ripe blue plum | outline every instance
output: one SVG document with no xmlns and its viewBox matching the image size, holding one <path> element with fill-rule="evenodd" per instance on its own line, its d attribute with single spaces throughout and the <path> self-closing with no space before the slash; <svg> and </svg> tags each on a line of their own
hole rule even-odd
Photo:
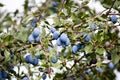
<svg viewBox="0 0 120 80">
<path fill-rule="evenodd" d="M 51 3 L 53 7 L 57 7 L 59 5 L 57 3 L 53 1 L 52 3 L 51 1 Z"/>
<path fill-rule="evenodd" d="M 30 26 L 31 25 L 33 27 L 37 26 L 36 25 L 36 22 L 31 22 Z"/>
<path fill-rule="evenodd" d="M 113 62 L 110 62 L 108 65 L 108 66 L 110 69 L 114 69 L 114 65 Z"/>
<path fill-rule="evenodd" d="M 53 34 L 53 38 L 56 39 L 58 39 L 60 34 L 58 31 L 55 31 Z"/>
<path fill-rule="evenodd" d="M 116 15 L 112 15 L 110 18 L 111 21 L 115 24 L 117 22 L 117 18 Z"/>
<path fill-rule="evenodd" d="M 64 57 L 65 56 L 68 54 L 68 50 L 66 49 L 64 53 Z"/>
<path fill-rule="evenodd" d="M 29 78 L 27 77 L 23 77 L 23 79 L 21 80 L 29 80 Z"/>
<path fill-rule="evenodd" d="M 68 37 L 67 40 L 65 43 L 66 46 L 69 46 L 70 45 L 70 41 Z"/>
<path fill-rule="evenodd" d="M 36 38 L 35 39 L 36 42 L 40 42 L 40 38 L 39 36 Z"/>
<path fill-rule="evenodd" d="M 47 74 L 45 73 L 43 73 L 42 76 L 43 80 L 45 80 L 47 78 Z"/>
<path fill-rule="evenodd" d="M 95 28 L 96 30 L 96 25 L 95 24 L 91 24 L 90 27 L 90 28 L 94 30 Z"/>
<path fill-rule="evenodd" d="M 14 57 L 14 53 L 12 53 L 10 57 L 11 57 L 12 60 Z"/>
<path fill-rule="evenodd" d="M 51 27 L 50 30 L 53 34 L 56 30 L 54 27 Z"/>
<path fill-rule="evenodd" d="M 31 43 L 35 41 L 35 40 L 32 34 L 30 34 L 28 38 L 28 42 L 30 42 Z"/>
<path fill-rule="evenodd" d="M 58 59 L 59 58 L 55 55 L 56 56 L 52 56 L 51 61 L 53 63 L 57 63 Z"/>
<path fill-rule="evenodd" d="M 90 34 L 87 34 L 84 38 L 85 43 L 86 42 L 90 42 L 89 41 L 91 37 L 90 38 Z"/>
<path fill-rule="evenodd" d="M 35 17 L 31 20 L 31 24 L 29 24 L 33 27 L 35 27 L 37 22 L 37 18 Z"/>
<path fill-rule="evenodd" d="M 96 69 L 99 73 L 103 73 L 105 71 L 101 68 L 96 68 Z"/>
<path fill-rule="evenodd" d="M 84 44 L 80 43 L 76 45 L 78 49 L 77 51 L 79 51 L 79 50 L 84 48 L 85 47 Z"/>
<path fill-rule="evenodd" d="M 34 58 L 32 63 L 35 67 L 38 63 L 38 59 L 36 57 L 35 60 Z"/>
<path fill-rule="evenodd" d="M 60 41 L 62 42 L 66 42 L 68 38 L 66 34 L 64 33 L 62 33 L 60 37 Z"/>
<path fill-rule="evenodd" d="M 41 58 L 38 54 L 36 57 L 37 59 L 41 59 Z"/>
<path fill-rule="evenodd" d="M 92 74 L 92 73 L 91 69 L 88 69 L 83 72 L 87 74 Z"/>
<path fill-rule="evenodd" d="M 35 28 L 33 32 L 33 37 L 35 38 L 39 36 L 40 32 L 39 28 Z"/>
<path fill-rule="evenodd" d="M 7 72 L 3 71 L 2 72 L 2 78 L 7 78 L 8 76 Z"/>
<path fill-rule="evenodd" d="M 62 44 L 62 43 L 58 37 L 56 44 L 57 43 L 58 46 L 61 46 Z"/>
<path fill-rule="evenodd" d="M 0 80 L 2 79 L 2 71 L 0 69 Z"/>
<path fill-rule="evenodd" d="M 32 55 L 28 55 L 25 57 L 25 61 L 28 63 L 31 63 L 32 65 L 33 61 Z"/>
<path fill-rule="evenodd" d="M 75 44 L 72 48 L 72 53 L 75 54 L 78 50 L 78 48 Z"/>
</svg>

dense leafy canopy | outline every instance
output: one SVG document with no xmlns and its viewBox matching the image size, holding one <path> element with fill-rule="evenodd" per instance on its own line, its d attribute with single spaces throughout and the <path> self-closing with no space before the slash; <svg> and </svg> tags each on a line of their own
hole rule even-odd
<svg viewBox="0 0 120 80">
<path fill-rule="evenodd" d="M 120 0 L 100 0 L 100 1 L 106 9 L 106 10 L 101 13 L 97 14 L 87 6 L 89 0 L 83 0 L 81 4 L 75 3 L 74 0 L 48 0 L 40 7 L 35 4 L 33 6 L 29 6 L 29 0 L 25 0 L 24 8 L 24 12 L 21 16 L 17 15 L 21 13 L 17 10 L 13 13 L 0 12 L 0 80 L 5 78 L 11 79 L 14 77 L 18 79 L 29 80 L 34 80 L 34 76 L 38 77 L 35 80 L 45 79 L 52 76 L 54 80 L 111 80 L 115 80 L 114 69 L 120 70 L 120 17 L 119 19 L 120 11 Z M 28 70 L 28 74 L 23 72 L 20 75 L 20 69 L 22 65 Z M 36 11 L 32 11 L 33 7 L 38 9 Z M 18 73 L 14 70 L 16 66 L 18 69 Z M 1 9 L 4 5 L 0 2 Z M 56 68 L 57 69 L 61 70 L 56 72 Z M 13 16 L 10 15 L 13 14 Z M 34 70 L 31 69 L 34 68 Z M 37 68 L 37 73 L 36 71 Z"/>
</svg>

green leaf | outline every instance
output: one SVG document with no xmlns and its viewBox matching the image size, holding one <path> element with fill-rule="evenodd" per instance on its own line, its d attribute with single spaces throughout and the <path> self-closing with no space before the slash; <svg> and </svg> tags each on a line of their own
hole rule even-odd
<svg viewBox="0 0 120 80">
<path fill-rule="evenodd" d="M 1 2 L 0 5 L 0 7 L 3 7 L 4 6 Z"/>
<path fill-rule="evenodd" d="M 10 54 L 11 56 L 10 51 L 9 53 L 6 49 L 5 51 L 5 56 L 6 60 L 9 60 L 10 58 Z"/>
<path fill-rule="evenodd" d="M 93 47 L 92 45 L 89 45 L 85 46 L 84 50 L 88 53 L 90 53 L 92 51 Z"/>
<path fill-rule="evenodd" d="M 101 48 L 97 47 L 96 49 L 96 53 L 103 54 L 106 50 L 103 48 Z"/>
<path fill-rule="evenodd" d="M 60 74 L 61 73 L 56 73 L 55 78 L 61 78 L 66 75 L 64 74 L 66 73 Z"/>
<path fill-rule="evenodd" d="M 120 56 L 118 56 L 118 55 L 114 53 L 113 55 L 112 53 L 112 62 L 113 60 L 114 64 L 118 64 L 119 60 L 120 60 Z"/>
<path fill-rule="evenodd" d="M 8 42 L 11 41 L 13 36 L 12 35 L 8 35 L 4 38 L 4 42 Z"/>
</svg>

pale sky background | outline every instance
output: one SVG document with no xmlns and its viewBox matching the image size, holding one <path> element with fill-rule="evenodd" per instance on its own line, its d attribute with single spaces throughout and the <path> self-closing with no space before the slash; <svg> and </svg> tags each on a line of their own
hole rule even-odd
<svg viewBox="0 0 120 80">
<path fill-rule="evenodd" d="M 23 10 L 23 6 L 22 5 L 24 4 L 24 0 L 0 0 L 0 3 L 3 3 L 5 6 L 2 8 L 0 8 L 0 11 L 8 10 L 6 11 L 10 12 L 14 12 L 17 8 L 21 13 Z M 103 11 L 104 10 L 106 9 L 101 5 L 99 1 L 95 2 L 95 0 L 90 0 L 89 4 L 88 5 L 90 8 L 95 10 L 97 14 L 98 13 L 99 13 Z M 115 71 L 113 72 L 117 74 L 116 77 L 117 75 L 116 80 L 120 80 L 120 72 L 119 74 L 117 70 L 113 70 Z M 46 0 L 35 0 L 39 7 L 40 6 L 41 6 L 40 2 L 44 3 Z M 81 0 L 73 0 L 78 3 L 79 3 L 79 6 L 81 4 Z M 24 66 L 23 69 L 24 70 L 25 70 Z M 17 79 L 12 79 L 15 80 Z M 48 80 L 47 78 L 46 80 Z M 17 70 L 17 69 L 16 68 L 16 70 Z"/>
</svg>

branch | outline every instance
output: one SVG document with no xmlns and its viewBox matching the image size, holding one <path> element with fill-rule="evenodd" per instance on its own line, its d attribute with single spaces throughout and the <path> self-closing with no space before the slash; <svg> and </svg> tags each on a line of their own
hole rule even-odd
<svg viewBox="0 0 120 80">
<path fill-rule="evenodd" d="M 120 13 L 110 13 L 107 15 L 120 15 Z"/>
<path fill-rule="evenodd" d="M 65 76 L 63 77 L 63 79 L 66 79 L 66 77 L 69 77 L 67 76 L 69 72 L 69 70 L 71 70 L 72 68 L 76 66 L 77 62 L 79 62 L 85 56 L 80 57 L 78 60 L 74 60 L 74 63 L 71 68 L 69 68 L 69 70 L 66 72 Z M 68 68 L 67 68 L 68 69 Z"/>
<path fill-rule="evenodd" d="M 109 10 L 106 15 L 110 15 L 109 14 L 114 5 L 116 1 L 117 0 L 114 0 L 112 3 L 111 8 L 110 6 Z"/>
<path fill-rule="evenodd" d="M 77 60 L 74 60 L 74 64 L 73 65 L 70 69 L 71 70 L 75 65 L 76 67 L 77 62 L 78 62 L 85 56 L 83 56 Z"/>
<path fill-rule="evenodd" d="M 94 64 L 90 66 L 86 66 L 83 70 L 92 69 L 90 68 L 96 67 L 96 64 Z"/>
<path fill-rule="evenodd" d="M 18 49 L 17 52 L 20 52 L 26 49 L 31 47 L 31 45 L 33 46 L 37 46 L 38 44 L 33 43 L 35 44 L 31 44 L 23 46 L 21 47 L 23 48 Z"/>
</svg>

